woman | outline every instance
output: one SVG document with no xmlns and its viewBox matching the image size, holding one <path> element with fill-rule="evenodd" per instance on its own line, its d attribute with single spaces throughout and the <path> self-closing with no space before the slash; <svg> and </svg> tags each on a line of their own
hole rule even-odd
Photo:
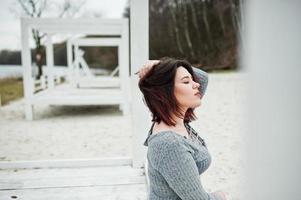
<svg viewBox="0 0 301 200">
<path fill-rule="evenodd" d="M 147 138 L 143 144 L 148 147 L 147 153 L 149 184 L 149 200 L 177 200 L 181 199 L 186 200 L 225 200 L 226 198 L 224 193 L 220 191 L 208 193 L 203 189 L 199 175 L 203 173 L 209 166 L 212 161 L 205 142 L 188 123 L 196 119 L 193 110 L 197 107 L 201 105 L 201 100 L 206 90 L 208 79 L 207 73 L 201 70 L 194 68 L 186 61 L 168 58 L 164 58 L 160 60 L 150 61 L 138 72 L 140 78 L 139 87 L 144 96 L 144 101 L 148 107 L 152 115 L 152 125 Z"/>
</svg>

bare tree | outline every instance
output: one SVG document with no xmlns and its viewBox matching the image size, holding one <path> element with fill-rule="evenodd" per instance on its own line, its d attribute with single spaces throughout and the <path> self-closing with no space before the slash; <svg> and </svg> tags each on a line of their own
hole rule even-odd
<svg viewBox="0 0 301 200">
<path fill-rule="evenodd" d="M 173 25 L 176 39 L 176 44 L 180 53 L 183 54 L 184 54 L 184 52 L 180 39 L 180 32 L 179 27 L 178 29 L 179 23 L 177 21 L 178 17 L 177 19 L 176 12 L 176 7 L 177 3 L 176 0 L 174 1 L 172 3 L 172 0 L 169 4 L 170 6 L 168 7 L 169 9 Z"/>
<path fill-rule="evenodd" d="M 57 17 L 61 18 L 64 17 L 71 17 L 75 15 L 81 8 L 85 2 L 85 0 L 78 1 L 74 1 L 68 0 L 64 0 L 62 4 L 57 4 L 53 2 L 50 2 L 46 0 L 16 0 L 17 7 L 15 7 L 11 10 L 17 14 L 19 16 L 28 16 L 34 18 L 39 18 L 44 17 L 43 14 L 47 12 L 52 5 L 54 5 L 58 11 L 57 10 L 58 15 L 54 17 Z M 45 58 L 44 48 L 42 44 L 42 40 L 44 37 L 46 35 L 41 33 L 37 30 L 33 29 L 32 31 L 32 35 L 35 43 L 35 61 L 38 67 L 38 73 L 36 78 L 38 79 L 41 77 L 42 73 L 42 67 L 43 61 Z"/>
<path fill-rule="evenodd" d="M 181 7 L 183 11 L 182 10 L 183 16 L 183 21 L 184 29 L 183 29 L 187 45 L 188 45 L 191 57 L 195 57 L 195 54 L 193 48 L 192 42 L 190 36 L 190 28 L 188 24 L 189 18 L 188 20 L 187 9 L 189 2 L 181 1 L 180 6 Z"/>
</svg>

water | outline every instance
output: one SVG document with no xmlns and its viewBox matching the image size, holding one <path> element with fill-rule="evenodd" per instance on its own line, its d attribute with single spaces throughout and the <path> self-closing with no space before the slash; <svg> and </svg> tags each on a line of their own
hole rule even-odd
<svg viewBox="0 0 301 200">
<path fill-rule="evenodd" d="M 18 77 L 22 77 L 23 75 L 23 69 L 21 65 L 0 65 L 0 78 Z M 66 75 L 68 70 L 67 66 L 54 66 L 54 74 L 59 76 Z M 99 69 L 90 69 L 91 72 L 95 75 L 109 75 L 112 71 L 110 70 L 98 68 Z M 43 74 L 47 74 L 47 67 L 45 66 L 43 66 Z M 37 68 L 33 68 L 33 74 L 37 74 Z"/>
<path fill-rule="evenodd" d="M 17 77 L 22 77 L 23 70 L 21 66 L 22 65 L 0 65 L 0 78 Z"/>
<path fill-rule="evenodd" d="M 23 75 L 23 69 L 21 65 L 0 65 L 0 78 L 18 77 L 22 77 Z M 60 75 L 65 74 L 66 74 L 67 70 L 67 67 L 65 66 L 55 66 L 54 70 L 54 74 Z M 45 66 L 43 66 L 43 73 L 44 71 L 46 75 L 47 73 L 47 67 Z M 33 74 L 37 74 L 37 68 L 34 68 L 33 70 Z"/>
</svg>

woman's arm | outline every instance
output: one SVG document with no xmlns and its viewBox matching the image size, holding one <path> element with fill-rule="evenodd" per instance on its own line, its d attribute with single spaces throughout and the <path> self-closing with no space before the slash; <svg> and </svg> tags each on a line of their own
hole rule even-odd
<svg viewBox="0 0 301 200">
<path fill-rule="evenodd" d="M 190 200 L 223 200 L 222 197 L 215 193 L 207 193 L 202 186 L 201 181 L 196 164 L 189 150 L 182 144 L 178 141 L 160 141 L 160 144 L 156 144 L 161 148 L 155 148 L 150 156 L 152 162 L 151 162 L 154 167 L 164 178 L 170 187 L 181 199 Z"/>
<path fill-rule="evenodd" d="M 192 67 L 195 74 L 197 76 L 198 82 L 200 85 L 200 86 L 199 90 L 202 95 L 202 97 L 205 93 L 207 88 L 208 82 L 208 73 L 200 69 L 193 67 Z"/>
</svg>

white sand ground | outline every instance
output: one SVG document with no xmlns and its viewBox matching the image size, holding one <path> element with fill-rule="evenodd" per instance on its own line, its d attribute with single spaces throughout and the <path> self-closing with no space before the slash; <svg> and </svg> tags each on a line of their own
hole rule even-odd
<svg viewBox="0 0 301 200">
<path fill-rule="evenodd" d="M 0 108 L 0 161 L 39 160 L 64 159 L 89 158 L 95 158 L 115 156 L 131 156 L 132 149 L 131 144 L 131 122 L 130 116 L 123 116 L 117 107 L 59 107 L 35 106 L 35 121 L 26 121 L 24 118 L 24 101 L 20 100 Z M 240 73 L 211 73 L 209 76 L 209 84 L 201 107 L 196 110 L 198 120 L 192 123 L 192 125 L 206 141 L 210 152 L 212 156 L 212 162 L 210 168 L 200 177 L 205 188 L 209 192 L 220 190 L 225 191 L 228 199 L 235 200 L 241 199 L 241 191 L 244 178 L 243 170 L 244 168 L 244 126 L 246 115 L 245 111 L 246 99 L 246 74 Z"/>
</svg>

